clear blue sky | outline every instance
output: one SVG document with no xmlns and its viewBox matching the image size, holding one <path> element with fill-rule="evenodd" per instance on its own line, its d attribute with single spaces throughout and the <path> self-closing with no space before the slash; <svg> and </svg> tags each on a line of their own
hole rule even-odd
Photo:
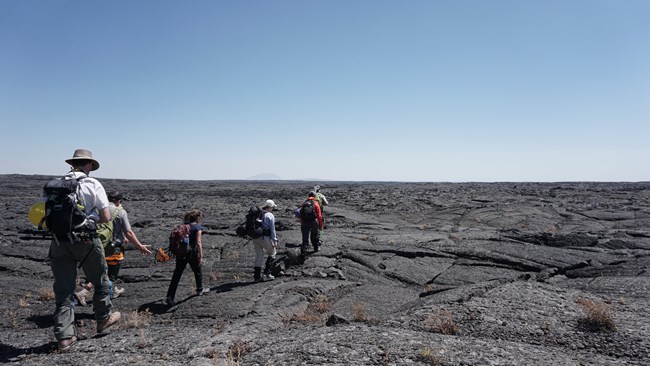
<svg viewBox="0 0 650 366">
<path fill-rule="evenodd" d="M 61 174 L 69 170 L 65 162 L 77 147 L 90 149 L 103 166 L 93 175 L 106 178 L 243 179 L 262 173 L 273 173 L 285 179 L 316 178 L 337 180 L 450 181 L 650 181 L 650 0 L 482 0 L 200 1 L 0 0 L 0 120 L 2 127 L 0 174 Z"/>
</svg>

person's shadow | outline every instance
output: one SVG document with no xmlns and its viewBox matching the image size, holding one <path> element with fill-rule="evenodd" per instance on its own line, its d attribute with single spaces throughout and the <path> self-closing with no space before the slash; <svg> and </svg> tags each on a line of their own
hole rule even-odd
<svg viewBox="0 0 650 366">
<path fill-rule="evenodd" d="M 172 308 L 176 307 L 181 304 L 186 302 L 195 297 L 200 296 L 196 295 L 191 295 L 182 300 L 175 302 L 174 305 L 168 305 L 162 300 L 160 300 L 143 304 L 138 307 L 138 312 L 149 312 L 155 315 L 158 315 L 166 313 Z M 210 288 L 210 292 L 207 293 L 201 296 L 209 296 L 213 293 L 221 293 L 230 291 L 238 287 L 247 286 L 255 282 L 230 282 L 232 283 L 227 283 L 214 287 Z"/>
<path fill-rule="evenodd" d="M 0 363 L 16 362 L 20 361 L 19 357 L 23 355 L 45 354 L 49 354 L 56 351 L 57 347 L 57 342 L 48 342 L 48 343 L 38 346 L 24 348 L 20 348 L 9 345 L 0 342 Z"/>
</svg>

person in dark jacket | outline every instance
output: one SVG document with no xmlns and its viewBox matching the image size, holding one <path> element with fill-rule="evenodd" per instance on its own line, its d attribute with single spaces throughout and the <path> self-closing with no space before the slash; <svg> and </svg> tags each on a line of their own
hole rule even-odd
<svg viewBox="0 0 650 366">
<path fill-rule="evenodd" d="M 300 217 L 302 237 L 301 254 L 305 256 L 307 247 L 309 243 L 310 238 L 315 253 L 319 250 L 319 232 L 323 227 L 323 221 L 320 207 L 316 198 L 316 193 L 311 190 L 308 194 L 308 199 L 301 205 L 300 212 Z"/>
</svg>

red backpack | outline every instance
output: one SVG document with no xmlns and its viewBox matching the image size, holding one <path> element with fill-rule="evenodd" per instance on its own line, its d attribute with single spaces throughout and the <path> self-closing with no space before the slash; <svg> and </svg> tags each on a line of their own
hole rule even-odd
<svg viewBox="0 0 650 366">
<path fill-rule="evenodd" d="M 169 239 L 169 250 L 174 256 L 179 257 L 184 257 L 191 251 L 189 238 L 190 232 L 190 224 L 181 224 L 176 227 L 171 231 Z"/>
</svg>

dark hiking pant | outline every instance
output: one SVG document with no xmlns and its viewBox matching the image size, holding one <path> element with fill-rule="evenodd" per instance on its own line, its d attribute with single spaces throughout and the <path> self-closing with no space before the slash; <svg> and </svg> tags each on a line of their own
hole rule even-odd
<svg viewBox="0 0 650 366">
<path fill-rule="evenodd" d="M 176 265 L 171 281 L 167 294 L 167 299 L 175 299 L 176 291 L 182 275 L 188 263 L 194 273 L 196 284 L 196 289 L 197 293 L 203 289 L 202 282 L 202 270 L 198 258 L 194 253 L 190 253 L 190 254 L 184 257 L 176 258 Z"/>
<path fill-rule="evenodd" d="M 317 220 L 312 221 L 314 222 L 304 222 L 301 224 L 302 240 L 302 244 L 301 248 L 304 252 L 309 244 L 311 238 L 311 243 L 315 250 L 317 250 L 320 243 L 319 240 L 319 224 Z"/>
</svg>

